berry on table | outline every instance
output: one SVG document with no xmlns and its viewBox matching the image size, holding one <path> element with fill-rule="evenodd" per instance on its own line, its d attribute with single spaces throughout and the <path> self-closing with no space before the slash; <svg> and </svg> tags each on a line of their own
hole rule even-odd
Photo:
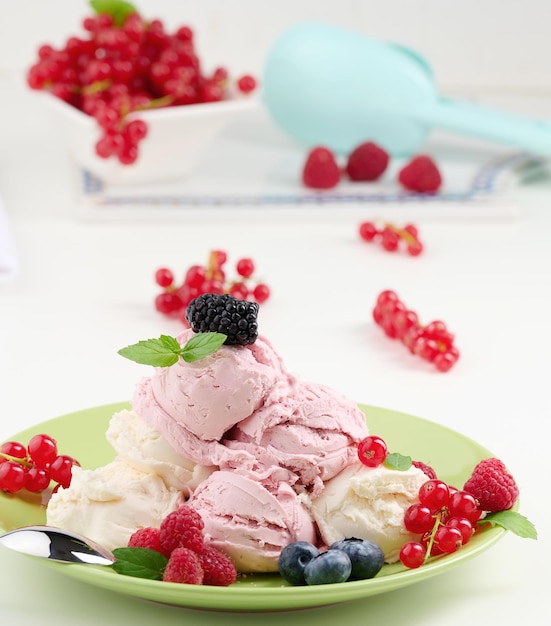
<svg viewBox="0 0 551 626">
<path fill-rule="evenodd" d="M 440 172 L 434 161 L 427 155 L 418 155 L 412 159 L 399 171 L 398 180 L 403 187 L 408 190 L 420 193 L 435 193 L 440 187 L 442 183 L 442 177 Z"/>
<path fill-rule="evenodd" d="M 390 252 L 397 251 L 402 244 L 410 256 L 418 256 L 423 251 L 424 247 L 418 236 L 418 229 L 410 223 L 402 228 L 388 222 L 379 227 L 374 223 L 370 221 L 365 221 L 359 224 L 359 234 L 361 239 L 367 242 L 378 241 L 384 249 Z"/>
<path fill-rule="evenodd" d="M 335 187 L 340 182 L 341 176 L 341 170 L 334 154 L 329 148 L 319 146 L 312 149 L 308 154 L 302 172 L 302 182 L 307 187 L 315 189 L 329 189 Z"/>
<path fill-rule="evenodd" d="M 383 174 L 387 167 L 389 162 L 389 154 L 382 148 L 373 142 L 368 141 L 360 144 L 352 150 L 348 156 L 345 170 L 350 180 L 357 181 L 373 181 L 379 178 Z"/>
<path fill-rule="evenodd" d="M 419 321 L 418 315 L 405 307 L 395 292 L 391 290 L 385 290 L 379 294 L 372 312 L 372 317 L 376 324 L 381 327 L 389 338 L 397 339 L 406 346 L 411 353 L 418 356 L 427 361 L 433 363 L 437 370 L 443 372 L 449 371 L 455 364 L 459 358 L 459 352 L 454 343 L 454 337 L 442 321 L 436 320 L 424 326 Z"/>
<path fill-rule="evenodd" d="M 185 311 L 190 302 L 199 296 L 207 293 L 216 294 L 230 294 L 237 299 L 253 301 L 259 304 L 266 302 L 270 296 L 270 288 L 266 283 L 258 280 L 253 276 L 257 266 L 251 257 L 240 257 L 235 265 L 236 277 L 231 277 L 227 268 L 228 254 L 223 250 L 212 250 L 208 256 L 208 262 L 204 265 L 194 264 L 189 267 L 184 274 L 183 282 L 179 284 L 175 281 L 174 272 L 168 268 L 162 267 L 155 271 L 155 283 L 162 288 L 161 292 L 155 296 L 154 305 L 158 312 L 169 317 L 179 317 L 186 325 Z"/>
</svg>

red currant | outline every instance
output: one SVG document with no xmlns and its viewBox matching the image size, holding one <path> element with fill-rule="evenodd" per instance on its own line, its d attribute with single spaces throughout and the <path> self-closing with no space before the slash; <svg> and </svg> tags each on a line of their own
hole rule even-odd
<svg viewBox="0 0 551 626">
<path fill-rule="evenodd" d="M 253 294 L 254 300 L 260 304 L 264 303 L 270 296 L 270 288 L 266 284 L 260 283 L 255 286 L 253 290 Z"/>
<path fill-rule="evenodd" d="M 174 277 L 173 273 L 170 269 L 166 268 L 159 268 L 155 273 L 155 281 L 159 286 L 164 287 L 168 287 L 172 285 L 174 281 Z"/>
<path fill-rule="evenodd" d="M 386 443 L 382 438 L 375 436 L 368 436 L 361 441 L 358 445 L 357 453 L 360 460 L 363 464 L 369 467 L 375 467 L 383 463 L 387 455 L 388 451 Z"/>
<path fill-rule="evenodd" d="M 364 222 L 360 224 L 359 231 L 360 237 L 365 241 L 371 242 L 379 233 L 375 225 L 371 222 Z"/>
<path fill-rule="evenodd" d="M 465 491 L 459 490 L 451 495 L 448 505 L 450 515 L 465 518 L 474 523 L 480 518 L 482 512 L 479 508 L 476 500 L 473 495 Z"/>
<path fill-rule="evenodd" d="M 442 525 L 444 526 L 439 526 L 434 535 L 434 542 L 442 552 L 449 553 L 453 553 L 462 545 L 463 541 L 462 534 L 459 529 L 451 526 Z"/>
<path fill-rule="evenodd" d="M 423 565 L 426 555 L 426 546 L 419 542 L 410 541 L 403 545 L 400 551 L 399 558 L 403 565 L 411 569 L 415 569 Z"/>
<path fill-rule="evenodd" d="M 242 258 L 237 262 L 236 269 L 237 273 L 241 276 L 245 278 L 250 278 L 254 272 L 255 266 L 253 260 L 249 258 Z"/>
<path fill-rule="evenodd" d="M 443 481 L 439 479 L 430 479 L 422 484 L 419 490 L 419 501 L 426 506 L 432 511 L 437 511 L 448 504 L 450 496 L 448 485 Z"/>
<path fill-rule="evenodd" d="M 71 483 L 73 465 L 78 464 L 72 457 L 65 455 L 59 455 L 54 459 L 49 468 L 50 478 L 66 489 Z"/>
<path fill-rule="evenodd" d="M 432 529 L 434 525 L 434 518 L 433 513 L 429 507 L 419 504 L 414 504 L 407 509 L 404 518 L 404 524 L 407 530 L 416 534 L 422 534 Z"/>
<path fill-rule="evenodd" d="M 25 486 L 26 476 L 25 468 L 19 463 L 14 461 L 8 461 L 0 464 L 0 490 L 1 490 L 11 493 L 15 493 L 21 490 Z"/>
<path fill-rule="evenodd" d="M 34 436 L 29 440 L 28 447 L 29 455 L 36 465 L 41 468 L 45 468 L 57 457 L 57 442 L 51 437 L 44 434 L 39 434 Z"/>
<path fill-rule="evenodd" d="M 462 545 L 466 544 L 470 539 L 474 533 L 473 525 L 470 520 L 462 517 L 450 517 L 446 522 L 446 526 L 457 529 L 461 533 L 462 539 Z"/>
<path fill-rule="evenodd" d="M 0 448 L 0 452 L 6 455 L 16 458 L 20 459 L 24 459 L 27 455 L 27 449 L 24 445 L 19 442 L 10 441 L 2 444 Z"/>
<path fill-rule="evenodd" d="M 49 486 L 50 482 L 50 478 L 48 473 L 45 469 L 36 467 L 31 467 L 28 471 L 26 475 L 25 487 L 28 491 L 33 492 L 39 492 L 45 490 Z"/>
</svg>

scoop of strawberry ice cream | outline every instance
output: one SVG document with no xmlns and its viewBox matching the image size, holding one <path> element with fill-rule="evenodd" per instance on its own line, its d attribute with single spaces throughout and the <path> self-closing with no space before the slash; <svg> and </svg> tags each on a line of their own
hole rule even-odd
<svg viewBox="0 0 551 626">
<path fill-rule="evenodd" d="M 309 490 L 314 496 L 323 490 L 323 483 L 332 478 L 357 458 L 357 444 L 369 434 L 364 415 L 355 403 L 328 386 L 307 382 L 299 382 L 287 397 L 276 403 L 266 404 L 233 428 L 222 443 L 233 451 L 246 450 L 258 461 L 253 471 L 265 484 L 269 479 L 271 465 L 287 469 L 291 477 L 287 478 L 294 486 Z M 279 479 L 279 472 L 274 468 L 275 479 Z"/>
<path fill-rule="evenodd" d="M 222 346 L 214 353 L 200 360 L 189 363 L 182 360 L 170 367 L 157 368 L 152 376 L 142 379 L 137 385 L 132 402 L 133 409 L 152 427 L 162 433 L 178 452 L 190 458 L 187 440 L 193 441 L 193 437 L 206 442 L 219 440 L 232 426 L 250 416 L 267 401 L 274 402 L 285 396 L 295 379 L 285 369 L 282 360 L 265 338 L 259 336 L 255 343 L 245 346 Z M 190 330 L 185 330 L 176 337 L 182 347 L 195 334 Z"/>
<path fill-rule="evenodd" d="M 289 543 L 302 540 L 312 542 L 316 541 L 315 527 L 304 503 L 288 484 L 282 482 L 274 492 L 266 489 L 262 484 L 239 473 L 221 470 L 213 473 L 195 490 L 188 504 L 200 514 L 204 523 L 205 541 L 227 554 L 239 572 L 276 572 L 280 550 Z"/>
</svg>

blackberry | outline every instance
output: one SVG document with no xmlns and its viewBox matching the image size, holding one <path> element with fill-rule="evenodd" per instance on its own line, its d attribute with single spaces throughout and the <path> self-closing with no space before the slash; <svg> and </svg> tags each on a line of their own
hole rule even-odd
<svg viewBox="0 0 551 626">
<path fill-rule="evenodd" d="M 224 343 L 230 345 L 239 345 L 243 346 L 254 343 L 258 336 L 258 329 L 257 316 L 259 309 L 258 303 L 245 300 L 240 300 L 228 294 L 202 294 L 190 302 L 186 310 L 186 319 L 193 331 L 197 333 L 208 332 L 217 332 L 225 334 L 227 338 Z"/>
</svg>

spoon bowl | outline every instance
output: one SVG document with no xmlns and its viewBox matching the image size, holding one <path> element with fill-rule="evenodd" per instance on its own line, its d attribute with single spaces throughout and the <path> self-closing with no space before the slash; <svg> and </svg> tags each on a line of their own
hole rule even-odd
<svg viewBox="0 0 551 626">
<path fill-rule="evenodd" d="M 282 33 L 275 41 L 268 52 L 262 78 L 264 103 L 275 123 L 285 132 L 307 146 L 324 145 L 341 154 L 346 154 L 363 141 L 374 141 L 396 156 L 408 156 L 416 152 L 433 129 L 441 129 L 507 144 L 530 152 L 551 156 L 551 121 L 530 118 L 463 100 L 440 96 L 430 64 L 417 52 L 403 46 L 323 23 L 304 22 L 296 24 Z"/>
<path fill-rule="evenodd" d="M 98 544 L 83 536 L 56 527 L 43 525 L 27 526 L 15 529 L 0 536 L 0 545 L 21 553 L 58 562 L 109 566 L 116 560 L 112 553 Z"/>
</svg>

